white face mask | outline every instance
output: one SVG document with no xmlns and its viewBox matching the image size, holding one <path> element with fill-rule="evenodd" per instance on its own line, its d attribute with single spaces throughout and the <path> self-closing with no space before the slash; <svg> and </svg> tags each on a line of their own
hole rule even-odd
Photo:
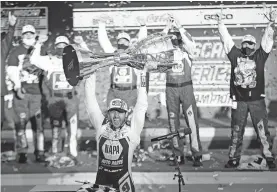
<svg viewBox="0 0 277 192">
<path fill-rule="evenodd" d="M 29 39 L 24 38 L 23 40 L 22 38 L 23 44 L 25 44 L 27 46 L 33 46 L 34 45 L 36 41 L 35 38 Z"/>
</svg>

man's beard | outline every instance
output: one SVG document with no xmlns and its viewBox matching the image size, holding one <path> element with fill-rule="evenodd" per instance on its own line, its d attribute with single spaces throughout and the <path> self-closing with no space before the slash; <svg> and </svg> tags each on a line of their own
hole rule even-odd
<svg viewBox="0 0 277 192">
<path fill-rule="evenodd" d="M 248 47 L 243 48 L 241 49 L 243 54 L 245 54 L 247 56 L 251 55 L 255 50 L 256 49 L 252 49 Z"/>
</svg>

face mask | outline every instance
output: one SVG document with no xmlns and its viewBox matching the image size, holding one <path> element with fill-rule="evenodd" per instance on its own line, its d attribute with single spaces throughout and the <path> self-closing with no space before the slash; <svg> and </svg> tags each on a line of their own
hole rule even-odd
<svg viewBox="0 0 277 192">
<path fill-rule="evenodd" d="M 56 48 L 55 53 L 55 55 L 59 56 L 60 58 L 63 54 L 63 48 Z"/>
<path fill-rule="evenodd" d="M 25 44 L 27 46 L 33 46 L 35 44 L 36 40 L 34 39 L 22 39 L 23 44 Z"/>
<path fill-rule="evenodd" d="M 243 54 L 245 54 L 247 56 L 251 55 L 255 50 L 256 49 L 251 49 L 248 47 L 243 48 L 241 49 Z"/>
<path fill-rule="evenodd" d="M 172 44 L 175 46 L 180 46 L 182 43 L 182 38 L 180 34 L 181 33 L 175 32 L 171 33 L 168 34 L 172 34 L 176 36 L 174 39 L 171 39 Z"/>
<path fill-rule="evenodd" d="M 118 49 L 121 50 L 119 49 L 123 50 L 125 50 L 130 46 L 127 46 L 123 44 L 118 44 Z"/>
</svg>

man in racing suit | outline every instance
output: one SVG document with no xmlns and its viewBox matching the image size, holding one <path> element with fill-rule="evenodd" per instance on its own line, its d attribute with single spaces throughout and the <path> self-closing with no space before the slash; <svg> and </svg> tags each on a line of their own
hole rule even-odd
<svg viewBox="0 0 277 192">
<path fill-rule="evenodd" d="M 27 159 L 27 155 L 28 145 L 26 135 L 26 126 L 28 121 L 30 120 L 33 133 L 36 161 L 40 162 L 44 162 L 45 159 L 44 154 L 44 135 L 42 127 L 41 118 L 41 93 L 39 81 L 40 81 L 40 75 L 30 74 L 28 71 L 24 70 L 25 65 L 29 65 L 29 58 L 32 47 L 35 44 L 36 32 L 35 28 L 31 25 L 25 25 L 22 29 L 22 44 L 12 50 L 10 54 L 7 62 L 8 64 L 7 73 L 14 86 L 15 95 L 13 100 L 14 104 L 14 110 L 17 116 L 18 116 L 15 121 L 16 135 L 16 147 L 18 154 L 18 161 L 21 163 L 26 163 Z"/>
<path fill-rule="evenodd" d="M 186 30 L 181 27 L 177 20 L 172 17 L 166 28 L 162 31 L 167 34 L 169 30 L 169 32 L 174 35 L 174 39 L 171 40 L 173 45 L 176 49 L 173 54 L 173 58 L 176 62 L 176 64 L 172 69 L 167 72 L 166 77 L 166 103 L 167 107 L 170 131 L 174 132 L 180 129 L 180 121 L 179 117 L 180 111 L 180 104 L 182 104 L 184 114 L 187 125 L 191 129 L 190 140 L 191 149 L 194 161 L 193 166 L 197 167 L 202 166 L 201 160 L 202 152 L 202 148 L 199 136 L 199 129 L 196 102 L 192 83 L 191 70 L 192 60 L 192 56 L 194 52 L 195 44 L 191 37 Z M 182 140 L 178 140 L 175 137 L 173 140 L 177 158 L 179 164 L 184 164 L 184 144 Z M 174 157 L 170 157 L 170 165 L 175 165 Z"/>
<path fill-rule="evenodd" d="M 232 106 L 231 125 L 232 130 L 230 151 L 229 152 L 229 160 L 225 166 L 227 168 L 233 168 L 238 166 L 240 161 L 244 132 L 247 120 L 248 112 L 250 113 L 254 128 L 261 144 L 262 153 L 266 160 L 269 168 L 275 168 L 276 166 L 271 151 L 272 143 L 270 137 L 270 133 L 268 130 L 268 119 L 265 102 L 265 92 L 264 71 L 265 63 L 272 49 L 274 41 L 273 42 L 274 30 L 274 21 L 276 17 L 269 23 L 262 38 L 260 47 L 255 51 L 256 39 L 251 35 L 245 35 L 242 40 L 241 48 L 237 48 L 232 38 L 222 20 L 222 12 L 218 19 L 218 27 L 221 39 L 224 45 L 225 51 L 230 61 L 231 65 L 230 96 L 233 102 Z"/>
<path fill-rule="evenodd" d="M 68 38 L 64 36 L 58 36 L 55 41 L 55 54 L 52 56 L 40 56 L 41 44 L 37 43 L 30 59 L 31 64 L 35 65 L 46 72 L 46 83 L 48 88 L 46 96 L 46 99 L 48 103 L 48 110 L 50 118 L 50 122 L 52 129 L 52 153 L 58 153 L 58 145 L 60 138 L 60 134 L 62 126 L 64 119 L 66 124 L 68 134 L 69 150 L 69 154 L 75 161 L 77 156 L 77 125 L 78 121 L 77 117 L 78 107 L 78 102 L 77 93 L 74 88 L 67 81 L 64 74 L 62 60 L 63 48 L 69 44 Z"/>
<path fill-rule="evenodd" d="M 107 97 L 107 106 L 113 98 L 118 98 L 122 99 L 127 103 L 129 108 L 131 109 L 135 106 L 137 98 L 137 69 L 133 68 L 126 65 L 124 66 L 114 66 L 110 67 L 110 79 L 111 85 Z M 101 46 L 105 53 L 113 53 L 117 51 L 121 52 L 128 48 L 130 44 L 131 39 L 128 33 L 123 32 L 118 34 L 117 39 L 117 50 L 113 47 L 108 37 L 104 22 L 99 22 L 98 37 L 99 42 Z M 138 36 L 138 42 L 147 36 L 147 30 L 145 24 L 141 21 L 141 27 Z"/>
<path fill-rule="evenodd" d="M 128 110 L 127 103 L 121 99 L 117 98 L 110 101 L 106 118 L 103 115 L 99 107 L 95 94 L 95 74 L 93 74 L 85 81 L 85 102 L 91 123 L 96 128 L 96 135 L 98 155 L 97 160 L 97 174 L 95 184 L 107 185 L 120 190 L 121 191 L 135 191 L 131 172 L 131 168 L 133 153 L 136 147 L 140 142 L 140 135 L 144 125 L 145 119 L 145 115 L 148 105 L 147 99 L 146 84 L 144 80 L 141 80 L 140 86 L 138 89 L 138 98 L 130 121 L 128 121 L 127 112 Z M 141 75 L 141 79 L 145 79 L 146 72 L 143 70 Z"/>
</svg>

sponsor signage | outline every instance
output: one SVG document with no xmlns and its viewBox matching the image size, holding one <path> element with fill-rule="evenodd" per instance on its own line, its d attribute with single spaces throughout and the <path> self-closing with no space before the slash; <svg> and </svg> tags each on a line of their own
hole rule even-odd
<svg viewBox="0 0 277 192">
<path fill-rule="evenodd" d="M 156 31 L 160 31 L 165 27 L 169 14 L 173 15 L 189 32 L 192 36 L 196 44 L 196 48 L 194 54 L 194 58 L 191 71 L 196 100 L 199 107 L 218 107 L 231 106 L 231 101 L 229 97 L 230 72 L 231 66 L 225 52 L 217 30 L 216 19 L 218 13 L 223 9 L 223 18 L 236 45 L 239 46 L 243 35 L 250 34 L 254 35 L 258 40 L 257 48 L 264 32 L 262 29 L 267 25 L 268 21 L 264 15 L 269 13 L 271 5 L 235 5 L 233 6 L 223 6 L 219 7 L 211 6 L 179 7 L 157 7 L 153 8 L 146 7 L 124 8 L 102 9 L 74 9 L 73 17 L 74 21 L 74 30 L 81 31 L 97 29 L 99 20 L 104 21 L 108 30 L 119 29 L 129 30 L 136 29 L 136 33 L 140 25 L 139 21 L 143 18 L 146 22 L 148 29 L 159 29 Z M 165 90 L 166 77 L 166 73 L 150 73 L 149 91 L 149 95 L 153 95 L 164 94 Z M 271 82 L 276 78 L 276 74 L 269 73 L 266 77 Z M 276 56 L 271 54 L 267 63 L 274 61 L 276 62 Z M 272 97 L 276 91 L 271 88 L 267 92 Z M 271 71 L 277 70 L 273 65 L 267 65 Z M 273 5 L 273 9 L 277 9 L 277 5 Z M 118 33 L 113 31 L 108 35 L 114 34 Z"/>
<path fill-rule="evenodd" d="M 265 6 L 264 4 L 259 5 L 253 5 L 217 6 L 209 6 L 177 7 L 159 7 L 147 8 L 143 7 L 129 8 L 97 9 L 88 8 L 76 9 L 73 10 L 73 27 L 77 30 L 89 30 L 92 28 L 97 28 L 99 20 L 104 21 L 108 27 L 129 29 L 132 28 L 138 28 L 140 25 L 140 20 L 145 20 L 148 27 L 151 28 L 160 28 L 166 24 L 170 14 L 179 20 L 180 24 L 187 28 L 216 28 L 217 21 L 215 20 L 219 12 L 223 9 L 223 19 L 227 26 L 239 27 L 240 25 L 252 27 L 255 25 L 257 27 L 265 26 L 269 22 L 264 15 L 270 11 L 270 5 Z M 277 5 L 273 5 L 273 9 L 277 7 Z"/>
<path fill-rule="evenodd" d="M 21 31 L 23 26 L 29 24 L 34 26 L 38 34 L 47 34 L 48 32 L 48 8 L 46 7 L 18 7 L 14 8 L 1 8 L 1 32 L 6 32 L 8 29 L 9 25 L 8 18 L 8 14 L 10 10 L 17 18 L 18 19 L 15 30 L 15 36 L 21 36 Z"/>
</svg>

